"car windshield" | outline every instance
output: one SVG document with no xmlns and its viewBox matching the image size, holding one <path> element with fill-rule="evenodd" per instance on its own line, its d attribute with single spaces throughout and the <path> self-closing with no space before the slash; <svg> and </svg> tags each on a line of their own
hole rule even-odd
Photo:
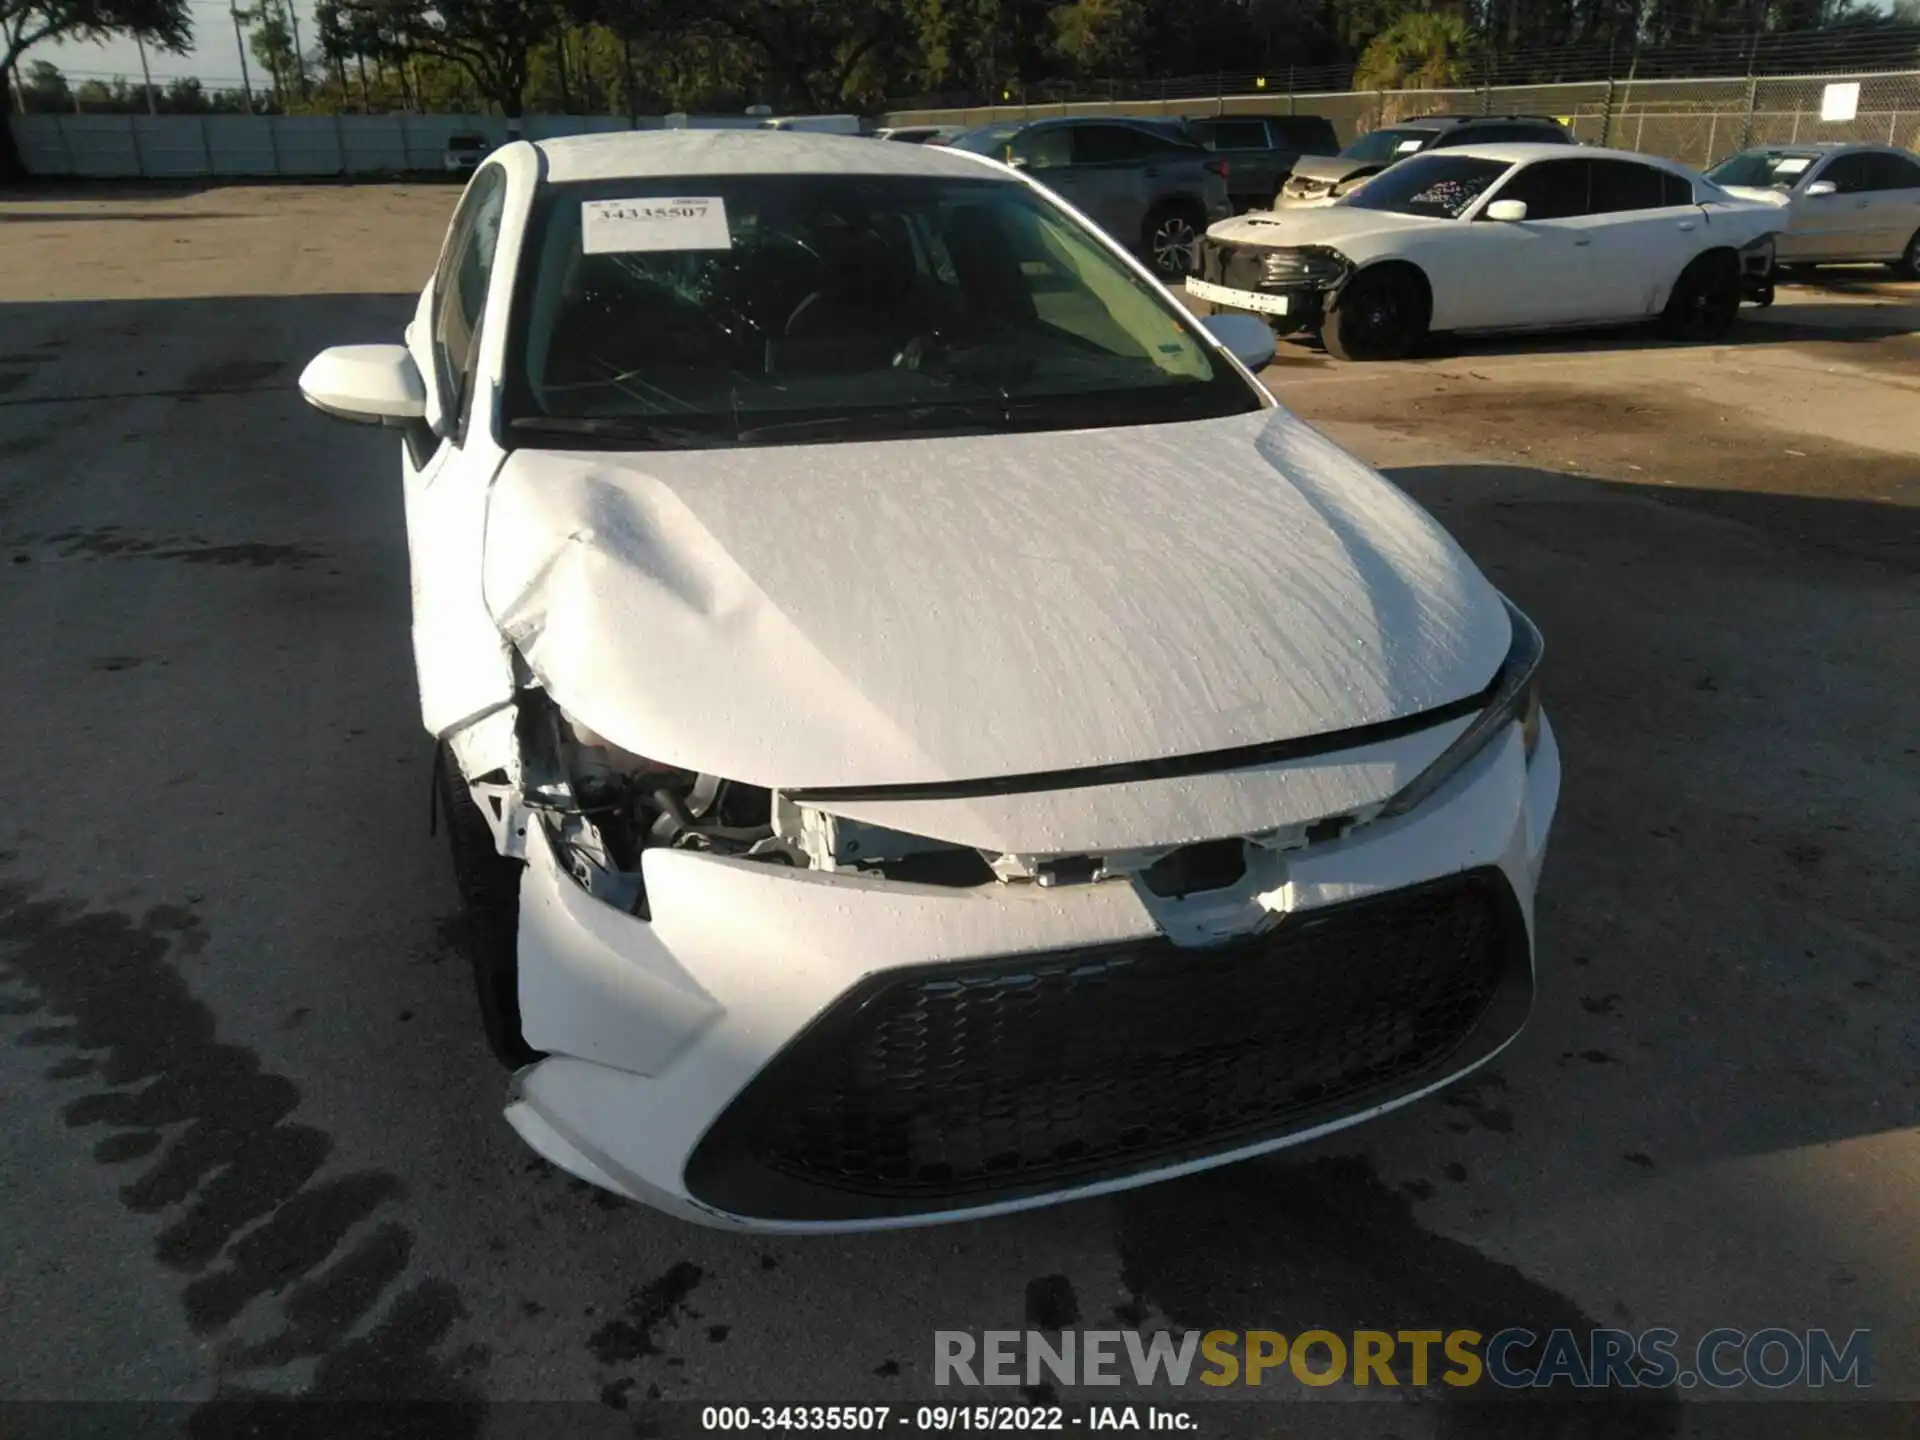
<svg viewBox="0 0 1920 1440">
<path fill-rule="evenodd" d="M 993 179 L 791 174 L 578 183 L 547 188 L 530 222 L 508 353 L 503 417 L 509 437 L 536 442 L 543 432 L 616 448 L 665 448 L 1140 424 L 1208 418 L 1260 409 L 1260 397 L 1214 350 L 1194 320 L 1052 203 L 1026 185 Z"/>
<path fill-rule="evenodd" d="M 1449 220 L 1457 219 L 1511 167 L 1510 162 L 1450 154 L 1443 152 L 1420 155 L 1392 166 L 1338 202 L 1349 207 Z"/>
<path fill-rule="evenodd" d="M 1781 149 L 1757 149 L 1738 153 L 1707 171 L 1707 177 L 1720 186 L 1790 189 L 1819 158 L 1819 152 Z"/>
<path fill-rule="evenodd" d="M 1392 159 L 1400 155 L 1414 153 L 1430 143 L 1438 132 L 1428 128 L 1393 127 L 1374 131 L 1357 139 L 1340 152 L 1341 158 L 1372 162 Z"/>
<path fill-rule="evenodd" d="M 992 155 L 1003 149 L 1023 127 L 1017 124 L 985 126 L 963 132 L 953 137 L 948 143 L 949 147 L 984 155 Z"/>
</svg>

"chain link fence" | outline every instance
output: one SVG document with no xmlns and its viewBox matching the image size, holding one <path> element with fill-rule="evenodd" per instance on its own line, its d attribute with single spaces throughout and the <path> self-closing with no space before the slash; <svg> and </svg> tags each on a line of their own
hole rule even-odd
<svg viewBox="0 0 1920 1440">
<path fill-rule="evenodd" d="M 1432 114 L 1524 114 L 1561 118 L 1580 142 L 1641 151 L 1702 168 L 1748 145 L 1826 141 L 1874 142 L 1920 149 L 1920 68 L 1895 72 L 1692 79 L 1616 80 L 1424 90 L 1225 94 L 1209 98 L 1141 98 L 897 111 L 886 116 L 885 124 L 978 125 L 1008 120 L 1102 115 L 1211 117 L 1221 115 L 1308 114 L 1329 118 L 1344 143 L 1374 128 Z M 1857 107 L 1851 120 L 1831 121 L 1821 118 L 1829 85 L 1858 83 Z"/>
</svg>

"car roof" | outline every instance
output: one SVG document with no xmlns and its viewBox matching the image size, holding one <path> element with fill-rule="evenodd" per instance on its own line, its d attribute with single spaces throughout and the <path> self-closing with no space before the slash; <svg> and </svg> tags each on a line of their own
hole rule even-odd
<svg viewBox="0 0 1920 1440">
<path fill-rule="evenodd" d="M 1396 129 L 1423 124 L 1466 125 L 1485 123 L 1510 123 L 1517 122 L 1532 123 L 1564 129 L 1558 120 L 1550 116 L 1523 114 L 1429 114 L 1411 117 L 1379 127 Z"/>
<path fill-rule="evenodd" d="M 1589 146 L 1532 142 L 1491 142 L 1454 146 L 1425 153 L 1435 158 L 1462 156 L 1500 161 L 1512 164 L 1547 159 L 1613 159 L 1642 163 L 1684 174 L 1689 173 L 1685 167 L 1662 157 L 1641 152 Z"/>
<path fill-rule="evenodd" d="M 1166 130 L 1182 127 L 1187 123 L 1187 117 L 1171 116 L 1089 115 L 1085 116 L 1047 117 L 1022 121 L 1002 121 L 975 128 L 998 128 L 1002 125 L 1011 125 L 1017 128 L 1057 128 L 1091 124 L 1118 124 L 1150 130 Z"/>
<path fill-rule="evenodd" d="M 1775 153 L 1789 155 L 1805 153 L 1815 153 L 1824 154 L 1851 151 L 1883 152 L 1898 149 L 1876 142 L 1843 141 L 1827 140 L 1753 145 L 1738 153 Z"/>
<path fill-rule="evenodd" d="M 1017 177 L 983 168 L 981 159 L 947 149 L 877 143 L 868 137 L 759 129 L 679 129 L 654 131 L 625 131 L 566 137 L 534 142 L 544 161 L 548 183 L 718 175 L 830 174 L 996 178 L 1019 184 Z"/>
</svg>

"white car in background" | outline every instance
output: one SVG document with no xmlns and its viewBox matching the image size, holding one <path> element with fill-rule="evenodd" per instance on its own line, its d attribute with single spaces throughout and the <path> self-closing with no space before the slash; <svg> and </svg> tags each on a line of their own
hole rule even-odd
<svg viewBox="0 0 1920 1440">
<path fill-rule="evenodd" d="M 1779 267 L 1882 262 L 1909 279 L 1920 279 L 1920 155 L 1890 146 L 1836 143 L 1758 147 L 1733 155 L 1707 172 L 1708 178 L 1733 194 L 1778 206 L 1786 212 L 1775 246 Z"/>
<path fill-rule="evenodd" d="M 406 341 L 326 350 L 300 379 L 318 409 L 400 429 L 418 688 L 464 898 L 487 1038 L 514 1070 L 506 1117 L 533 1149 L 591 1183 L 705 1223 L 775 1231 L 921 1224 L 1104 1192 L 1235 1160 L 1356 1123 L 1426 1095 L 1498 1054 L 1521 1028 L 1532 998 L 1532 904 L 1559 786 L 1558 748 L 1539 704 L 1540 636 L 1435 522 L 1383 478 L 1280 407 L 1251 374 L 1273 357 L 1272 333 L 1248 316 L 1196 321 L 1134 258 L 1016 170 L 950 149 L 781 133 L 674 131 L 514 143 L 490 155 L 467 188 Z"/>
<path fill-rule="evenodd" d="M 1430 332 L 1528 330 L 1608 324 L 1659 317 L 1679 336 L 1713 338 L 1725 333 L 1744 298 L 1769 299 L 1773 233 L 1784 223 L 1777 205 L 1732 195 L 1684 167 L 1638 153 L 1544 144 L 1499 144 L 1446 149 L 1405 158 L 1330 206 L 1254 213 L 1212 225 L 1198 247 L 1188 292 L 1218 308 L 1265 315 L 1279 332 L 1317 331 L 1331 354 L 1347 360 L 1393 359 L 1410 353 Z"/>
</svg>

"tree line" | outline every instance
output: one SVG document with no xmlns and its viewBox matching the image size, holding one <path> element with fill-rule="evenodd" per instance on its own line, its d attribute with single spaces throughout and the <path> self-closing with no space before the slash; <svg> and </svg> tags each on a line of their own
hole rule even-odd
<svg viewBox="0 0 1920 1440">
<path fill-rule="evenodd" d="M 1717 38 L 1776 37 L 1888 23 L 1866 0 L 727 0 L 319 0 L 308 35 L 284 0 L 259 0 L 238 13 L 245 30 L 246 84 L 222 91 L 191 80 L 72 83 L 45 60 L 21 63 L 30 47 L 50 40 L 133 35 L 158 52 L 185 53 L 195 40 L 188 0 L 0 0 L 0 101 L 25 110 L 326 113 L 400 110 L 644 114 L 768 105 L 781 112 L 862 111 L 914 103 L 954 104 L 1133 89 L 1162 76 L 1245 71 L 1343 73 L 1360 89 L 1468 84 L 1498 57 L 1507 82 L 1516 57 L 1550 57 L 1597 46 L 1621 57 Z M 1897 0 L 1898 18 L 1920 23 L 1920 0 Z"/>
</svg>

